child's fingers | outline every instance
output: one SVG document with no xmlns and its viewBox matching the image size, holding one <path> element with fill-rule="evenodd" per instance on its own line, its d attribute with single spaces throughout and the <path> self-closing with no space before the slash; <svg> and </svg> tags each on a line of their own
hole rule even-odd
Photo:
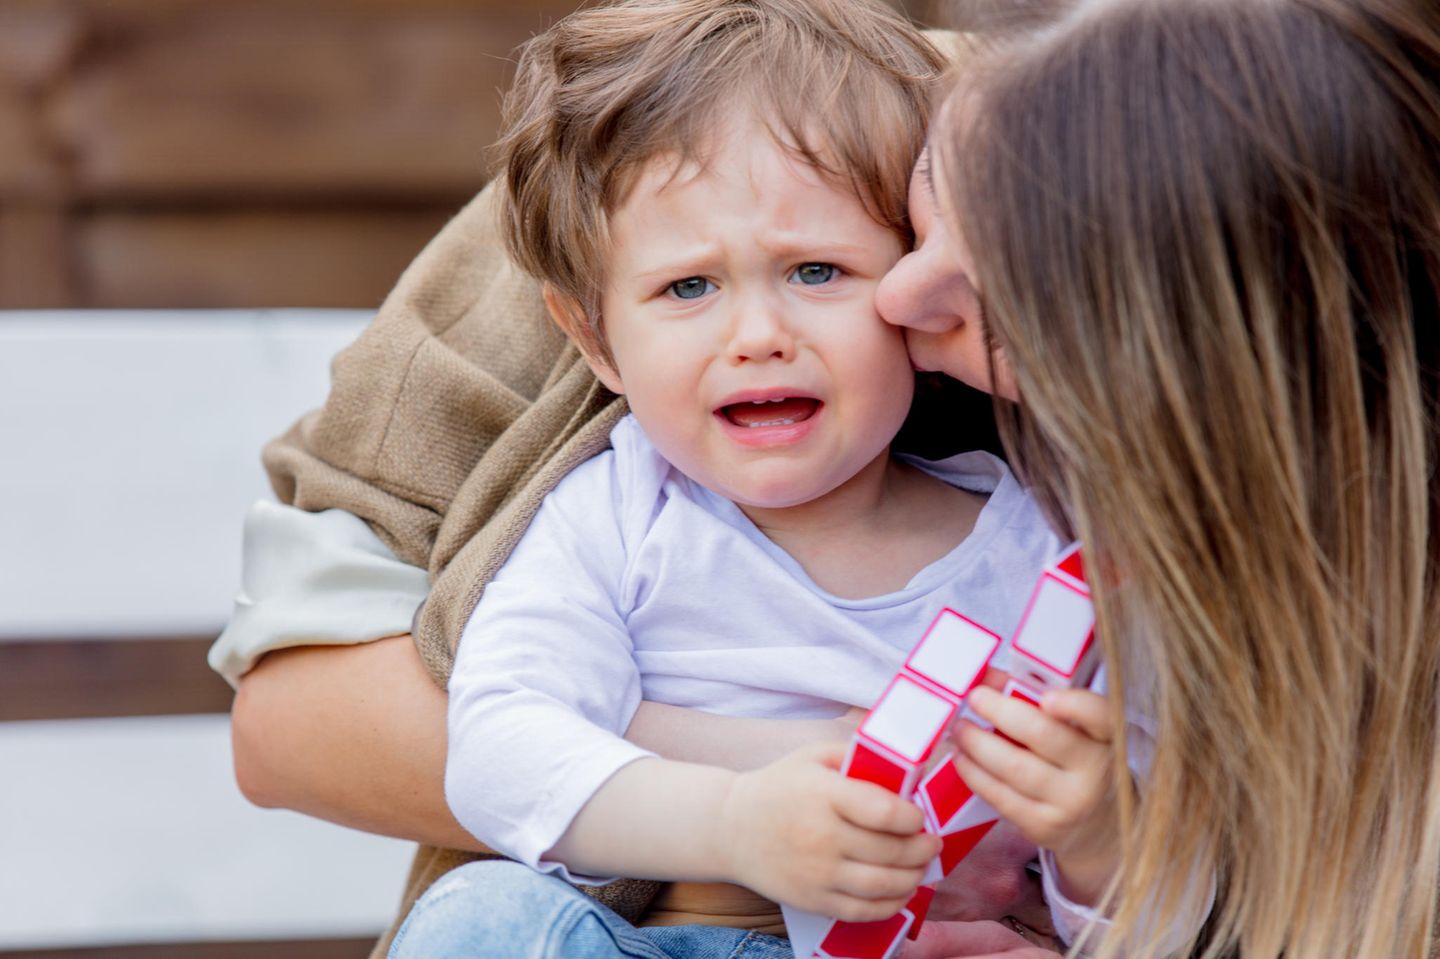
<svg viewBox="0 0 1440 959">
<path fill-rule="evenodd" d="M 833 889 L 841 894 L 874 903 L 897 903 L 888 915 L 893 915 L 913 894 L 924 874 L 923 868 L 901 868 L 878 866 L 873 864 L 847 861 L 840 864 L 834 875 Z"/>
<path fill-rule="evenodd" d="M 848 860 L 888 867 L 911 869 L 922 869 L 939 853 L 941 844 L 939 838 L 924 832 L 904 837 L 849 827 L 843 831 L 837 843 L 837 850 Z"/>
<path fill-rule="evenodd" d="M 1042 709 L 1047 715 L 1078 728 L 1095 742 L 1108 743 L 1113 739 L 1114 729 L 1109 703 L 1104 696 L 1086 690 L 1053 690 L 1046 693 L 1042 701 Z"/>
<path fill-rule="evenodd" d="M 1053 765 L 1063 765 L 1065 759 L 1087 744 L 1087 737 L 1074 727 L 1024 701 L 999 695 L 988 689 L 978 688 L 970 693 L 970 704 L 978 715 L 992 723 L 997 731 Z"/>
<path fill-rule="evenodd" d="M 969 787 L 984 798 L 1004 819 L 1013 823 L 1032 841 L 1038 841 L 1030 834 L 1029 821 L 1036 804 L 1034 797 L 1026 795 L 1004 780 L 992 774 L 980 764 L 963 754 L 957 754 L 954 760 L 958 770 Z"/>
<path fill-rule="evenodd" d="M 906 895 L 889 898 L 872 900 L 835 893 L 825 896 L 812 911 L 846 921 L 859 923 L 880 921 L 890 918 L 903 909 L 913 895 L 914 887 Z"/>
<path fill-rule="evenodd" d="M 874 784 L 857 780 L 844 779 L 837 784 L 832 799 L 836 812 L 849 823 L 869 831 L 907 837 L 922 831 L 924 824 L 923 814 L 917 806 Z"/>
<path fill-rule="evenodd" d="M 957 767 L 971 788 L 984 793 L 976 783 L 971 782 L 965 770 L 976 767 L 984 772 L 987 779 L 1002 783 L 1012 790 L 1032 800 L 1042 800 L 1053 794 L 1059 769 L 1034 752 L 1011 743 L 993 732 L 987 731 L 965 721 L 957 732 L 957 741 L 961 748 L 956 757 Z"/>
</svg>

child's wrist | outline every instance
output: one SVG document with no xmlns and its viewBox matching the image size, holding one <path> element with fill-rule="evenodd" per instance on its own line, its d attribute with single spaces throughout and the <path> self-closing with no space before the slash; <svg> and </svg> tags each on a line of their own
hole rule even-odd
<svg viewBox="0 0 1440 959">
<path fill-rule="evenodd" d="M 738 883 L 740 868 L 736 856 L 740 843 L 736 841 L 748 818 L 744 798 L 746 781 L 754 772 L 728 772 L 714 798 L 716 813 L 714 822 L 715 828 L 705 831 L 704 838 L 708 858 L 724 881 Z"/>
<path fill-rule="evenodd" d="M 1069 901 L 1079 906 L 1093 907 L 1098 904 L 1119 867 L 1119 855 L 1112 852 L 1084 854 L 1062 854 L 1052 851 L 1056 872 L 1055 879 L 1059 892 Z"/>
</svg>

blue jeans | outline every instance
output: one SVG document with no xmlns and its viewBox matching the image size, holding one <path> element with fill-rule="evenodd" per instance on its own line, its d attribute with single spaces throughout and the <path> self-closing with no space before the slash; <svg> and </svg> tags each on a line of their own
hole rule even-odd
<svg viewBox="0 0 1440 959">
<path fill-rule="evenodd" d="M 443 876 L 417 902 L 393 940 L 388 959 L 715 959 L 794 959 L 787 940 L 757 932 L 700 925 L 637 928 L 564 881 L 513 862 L 492 860 L 469 863 Z"/>
</svg>

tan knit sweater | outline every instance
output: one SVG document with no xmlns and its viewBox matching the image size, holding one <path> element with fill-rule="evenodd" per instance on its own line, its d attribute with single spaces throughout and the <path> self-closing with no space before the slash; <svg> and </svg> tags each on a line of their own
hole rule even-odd
<svg viewBox="0 0 1440 959">
<path fill-rule="evenodd" d="M 577 352 L 548 322 L 535 282 L 508 263 L 496 233 L 492 189 L 487 188 L 438 235 L 405 273 L 370 327 L 334 361 L 328 401 L 265 448 L 264 461 L 279 499 L 306 510 L 342 508 L 366 520 L 403 561 L 429 569 L 433 589 L 415 623 L 415 644 L 437 683 L 445 685 L 462 628 L 485 586 L 522 534 L 547 492 L 573 467 L 607 446 L 609 431 L 627 408 L 596 381 Z M 593 891 L 592 895 L 631 920 L 657 924 L 699 922 L 783 931 L 777 906 L 745 890 L 720 884 L 663 884 L 626 880 Z M 400 914 L 402 918 L 420 893 L 447 871 L 478 856 L 460 851 L 421 846 L 413 862 Z M 376 946 L 376 957 L 387 949 L 394 927 Z"/>
</svg>

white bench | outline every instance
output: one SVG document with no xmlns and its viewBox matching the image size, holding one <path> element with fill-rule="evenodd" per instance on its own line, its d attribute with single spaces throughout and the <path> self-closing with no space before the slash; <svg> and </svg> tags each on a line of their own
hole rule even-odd
<svg viewBox="0 0 1440 959">
<path fill-rule="evenodd" d="M 241 520 L 248 503 L 269 493 L 258 458 L 260 446 L 326 394 L 328 359 L 362 329 L 370 314 L 356 311 L 109 311 L 105 312 L 0 312 L 0 671 L 5 671 L 5 641 L 22 638 L 60 643 L 88 637 L 213 635 L 225 621 L 238 582 Z M 0 954 L 7 950 L 149 943 L 359 937 L 376 933 L 393 916 L 411 847 L 287 813 L 254 809 L 238 794 L 231 773 L 227 718 L 218 714 L 0 723 Z"/>
</svg>

